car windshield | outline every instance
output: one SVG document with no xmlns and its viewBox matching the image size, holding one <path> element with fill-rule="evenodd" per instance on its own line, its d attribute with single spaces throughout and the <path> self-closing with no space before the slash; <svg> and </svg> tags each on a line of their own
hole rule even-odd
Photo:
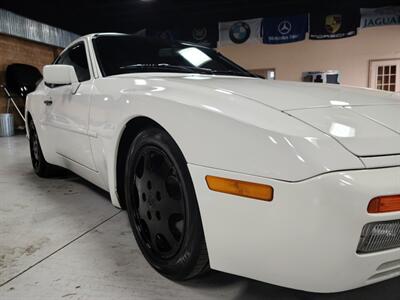
<svg viewBox="0 0 400 300">
<path fill-rule="evenodd" d="M 215 51 L 211 49 L 187 43 L 172 42 L 129 35 L 106 35 L 94 38 L 93 43 L 99 65 L 101 69 L 103 76 L 108 76 L 127 73 L 156 72 L 187 73 L 193 73 L 223 75 L 228 75 L 254 77 L 253 75 Z"/>
</svg>

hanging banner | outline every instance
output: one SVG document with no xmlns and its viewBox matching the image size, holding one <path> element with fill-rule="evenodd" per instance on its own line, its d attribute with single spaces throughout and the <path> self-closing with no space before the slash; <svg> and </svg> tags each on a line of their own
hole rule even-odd
<svg viewBox="0 0 400 300">
<path fill-rule="evenodd" d="M 325 13 L 310 13 L 310 39 L 317 40 L 332 39 L 336 39 L 349 37 L 357 35 L 357 29 L 360 20 L 360 16 L 358 11 L 345 11 L 331 14 Z"/>
<path fill-rule="evenodd" d="M 400 25 L 400 7 L 383 7 L 379 8 L 361 8 L 361 18 L 360 27 L 364 28 L 369 27 L 381 26 L 392 25 Z"/>
<path fill-rule="evenodd" d="M 219 23 L 219 41 L 220 45 L 234 44 L 255 43 L 261 43 L 261 26 L 262 18 L 256 18 L 258 19 L 241 20 L 230 22 L 225 22 Z"/>
<path fill-rule="evenodd" d="M 170 29 L 156 29 L 152 28 L 154 29 L 147 29 L 146 32 L 146 36 L 160 39 L 169 40 L 176 40 L 177 38 L 177 33 Z"/>
<path fill-rule="evenodd" d="M 177 36 L 179 40 L 186 41 L 201 45 L 212 48 L 217 48 L 218 36 L 219 32 L 217 23 L 214 24 L 200 25 L 185 25 L 180 27 L 177 31 Z"/>
<path fill-rule="evenodd" d="M 262 24 L 262 31 L 261 29 L 264 44 L 278 44 L 295 42 L 304 40 L 308 29 L 308 15 L 304 14 L 304 15 L 291 16 L 283 17 L 267 17 L 263 19 Z"/>
<path fill-rule="evenodd" d="M 176 40 L 189 42 L 212 48 L 216 48 L 218 40 L 218 27 L 217 23 L 209 25 L 190 25 L 186 24 L 172 29 L 151 29 L 147 30 L 147 36 L 154 37 L 167 40 Z"/>
</svg>

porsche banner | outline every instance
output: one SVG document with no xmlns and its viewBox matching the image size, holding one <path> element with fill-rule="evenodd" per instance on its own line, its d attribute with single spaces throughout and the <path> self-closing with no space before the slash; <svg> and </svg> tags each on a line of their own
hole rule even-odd
<svg viewBox="0 0 400 300">
<path fill-rule="evenodd" d="M 295 42 L 304 40 L 308 31 L 308 15 L 304 14 L 304 15 L 291 16 L 283 17 L 267 17 L 263 19 L 262 24 L 262 28 L 263 44 L 278 44 Z"/>
<path fill-rule="evenodd" d="M 310 39 L 314 40 L 335 39 L 344 38 L 354 36 L 357 34 L 357 28 L 359 24 L 360 19 L 360 15 L 358 10 L 351 11 L 346 11 L 331 13 L 310 13 Z"/>
<path fill-rule="evenodd" d="M 219 23 L 219 41 L 220 45 L 234 44 L 255 43 L 261 43 L 261 26 L 262 18 L 256 18 L 258 19 L 241 20 L 230 22 L 225 22 Z"/>
<path fill-rule="evenodd" d="M 360 27 L 364 28 L 369 27 L 381 26 L 390 25 L 400 25 L 400 7 L 383 7 L 379 8 L 361 8 L 361 20 Z"/>
</svg>

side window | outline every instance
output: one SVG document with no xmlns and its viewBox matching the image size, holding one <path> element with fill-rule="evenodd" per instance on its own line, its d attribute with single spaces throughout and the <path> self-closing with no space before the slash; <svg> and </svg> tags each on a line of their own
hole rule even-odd
<svg viewBox="0 0 400 300">
<path fill-rule="evenodd" d="M 90 79 L 90 74 L 89 69 L 84 43 L 79 43 L 66 50 L 56 61 L 55 64 L 59 64 L 70 65 L 74 67 L 79 82 L 85 81 Z"/>
</svg>

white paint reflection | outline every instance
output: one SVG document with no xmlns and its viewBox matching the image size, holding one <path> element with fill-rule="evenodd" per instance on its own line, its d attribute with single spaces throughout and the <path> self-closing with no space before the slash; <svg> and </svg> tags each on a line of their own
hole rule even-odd
<svg viewBox="0 0 400 300">
<path fill-rule="evenodd" d="M 271 136 L 269 136 L 269 140 L 270 139 L 272 143 L 277 144 L 279 143 Z"/>
<path fill-rule="evenodd" d="M 209 76 L 201 75 L 192 75 L 184 77 L 185 79 L 194 80 L 207 80 L 211 78 Z"/>
<path fill-rule="evenodd" d="M 353 184 L 345 180 L 341 179 L 340 182 L 343 184 L 341 185 L 346 185 L 350 186 Z"/>
<path fill-rule="evenodd" d="M 141 85 L 139 86 L 147 85 L 147 81 L 143 79 L 135 79 L 134 81 L 136 86 L 137 85 Z"/>
<path fill-rule="evenodd" d="M 349 105 L 349 103 L 344 101 L 340 101 L 332 100 L 334 101 L 330 101 L 331 105 L 338 106 L 345 106 Z"/>
<path fill-rule="evenodd" d="M 318 139 L 315 137 L 305 137 L 306 140 L 312 144 L 317 148 L 320 148 L 320 145 L 318 143 Z"/>
<path fill-rule="evenodd" d="M 155 87 L 150 91 L 155 92 L 160 92 L 165 90 L 165 88 L 163 87 Z"/>
<path fill-rule="evenodd" d="M 329 131 L 333 136 L 345 138 L 354 137 L 355 135 L 355 128 L 343 124 L 337 123 L 332 123 L 332 124 Z"/>
<path fill-rule="evenodd" d="M 291 148 L 295 148 L 293 144 L 290 142 L 288 138 L 284 137 L 285 140 Z"/>
<path fill-rule="evenodd" d="M 214 111 L 220 113 L 221 113 L 223 112 L 219 109 L 212 106 L 206 105 L 202 105 L 203 107 L 209 110 Z"/>
<path fill-rule="evenodd" d="M 229 94 L 227 95 L 232 95 L 232 92 L 225 90 L 220 89 L 216 89 L 215 91 L 220 93 Z"/>
<path fill-rule="evenodd" d="M 297 157 L 300 161 L 304 163 L 305 162 L 304 158 L 299 155 L 297 155 Z"/>
<path fill-rule="evenodd" d="M 352 176 L 350 175 L 346 175 L 348 174 L 344 175 L 344 177 L 348 179 L 353 181 L 354 180 Z"/>
</svg>

